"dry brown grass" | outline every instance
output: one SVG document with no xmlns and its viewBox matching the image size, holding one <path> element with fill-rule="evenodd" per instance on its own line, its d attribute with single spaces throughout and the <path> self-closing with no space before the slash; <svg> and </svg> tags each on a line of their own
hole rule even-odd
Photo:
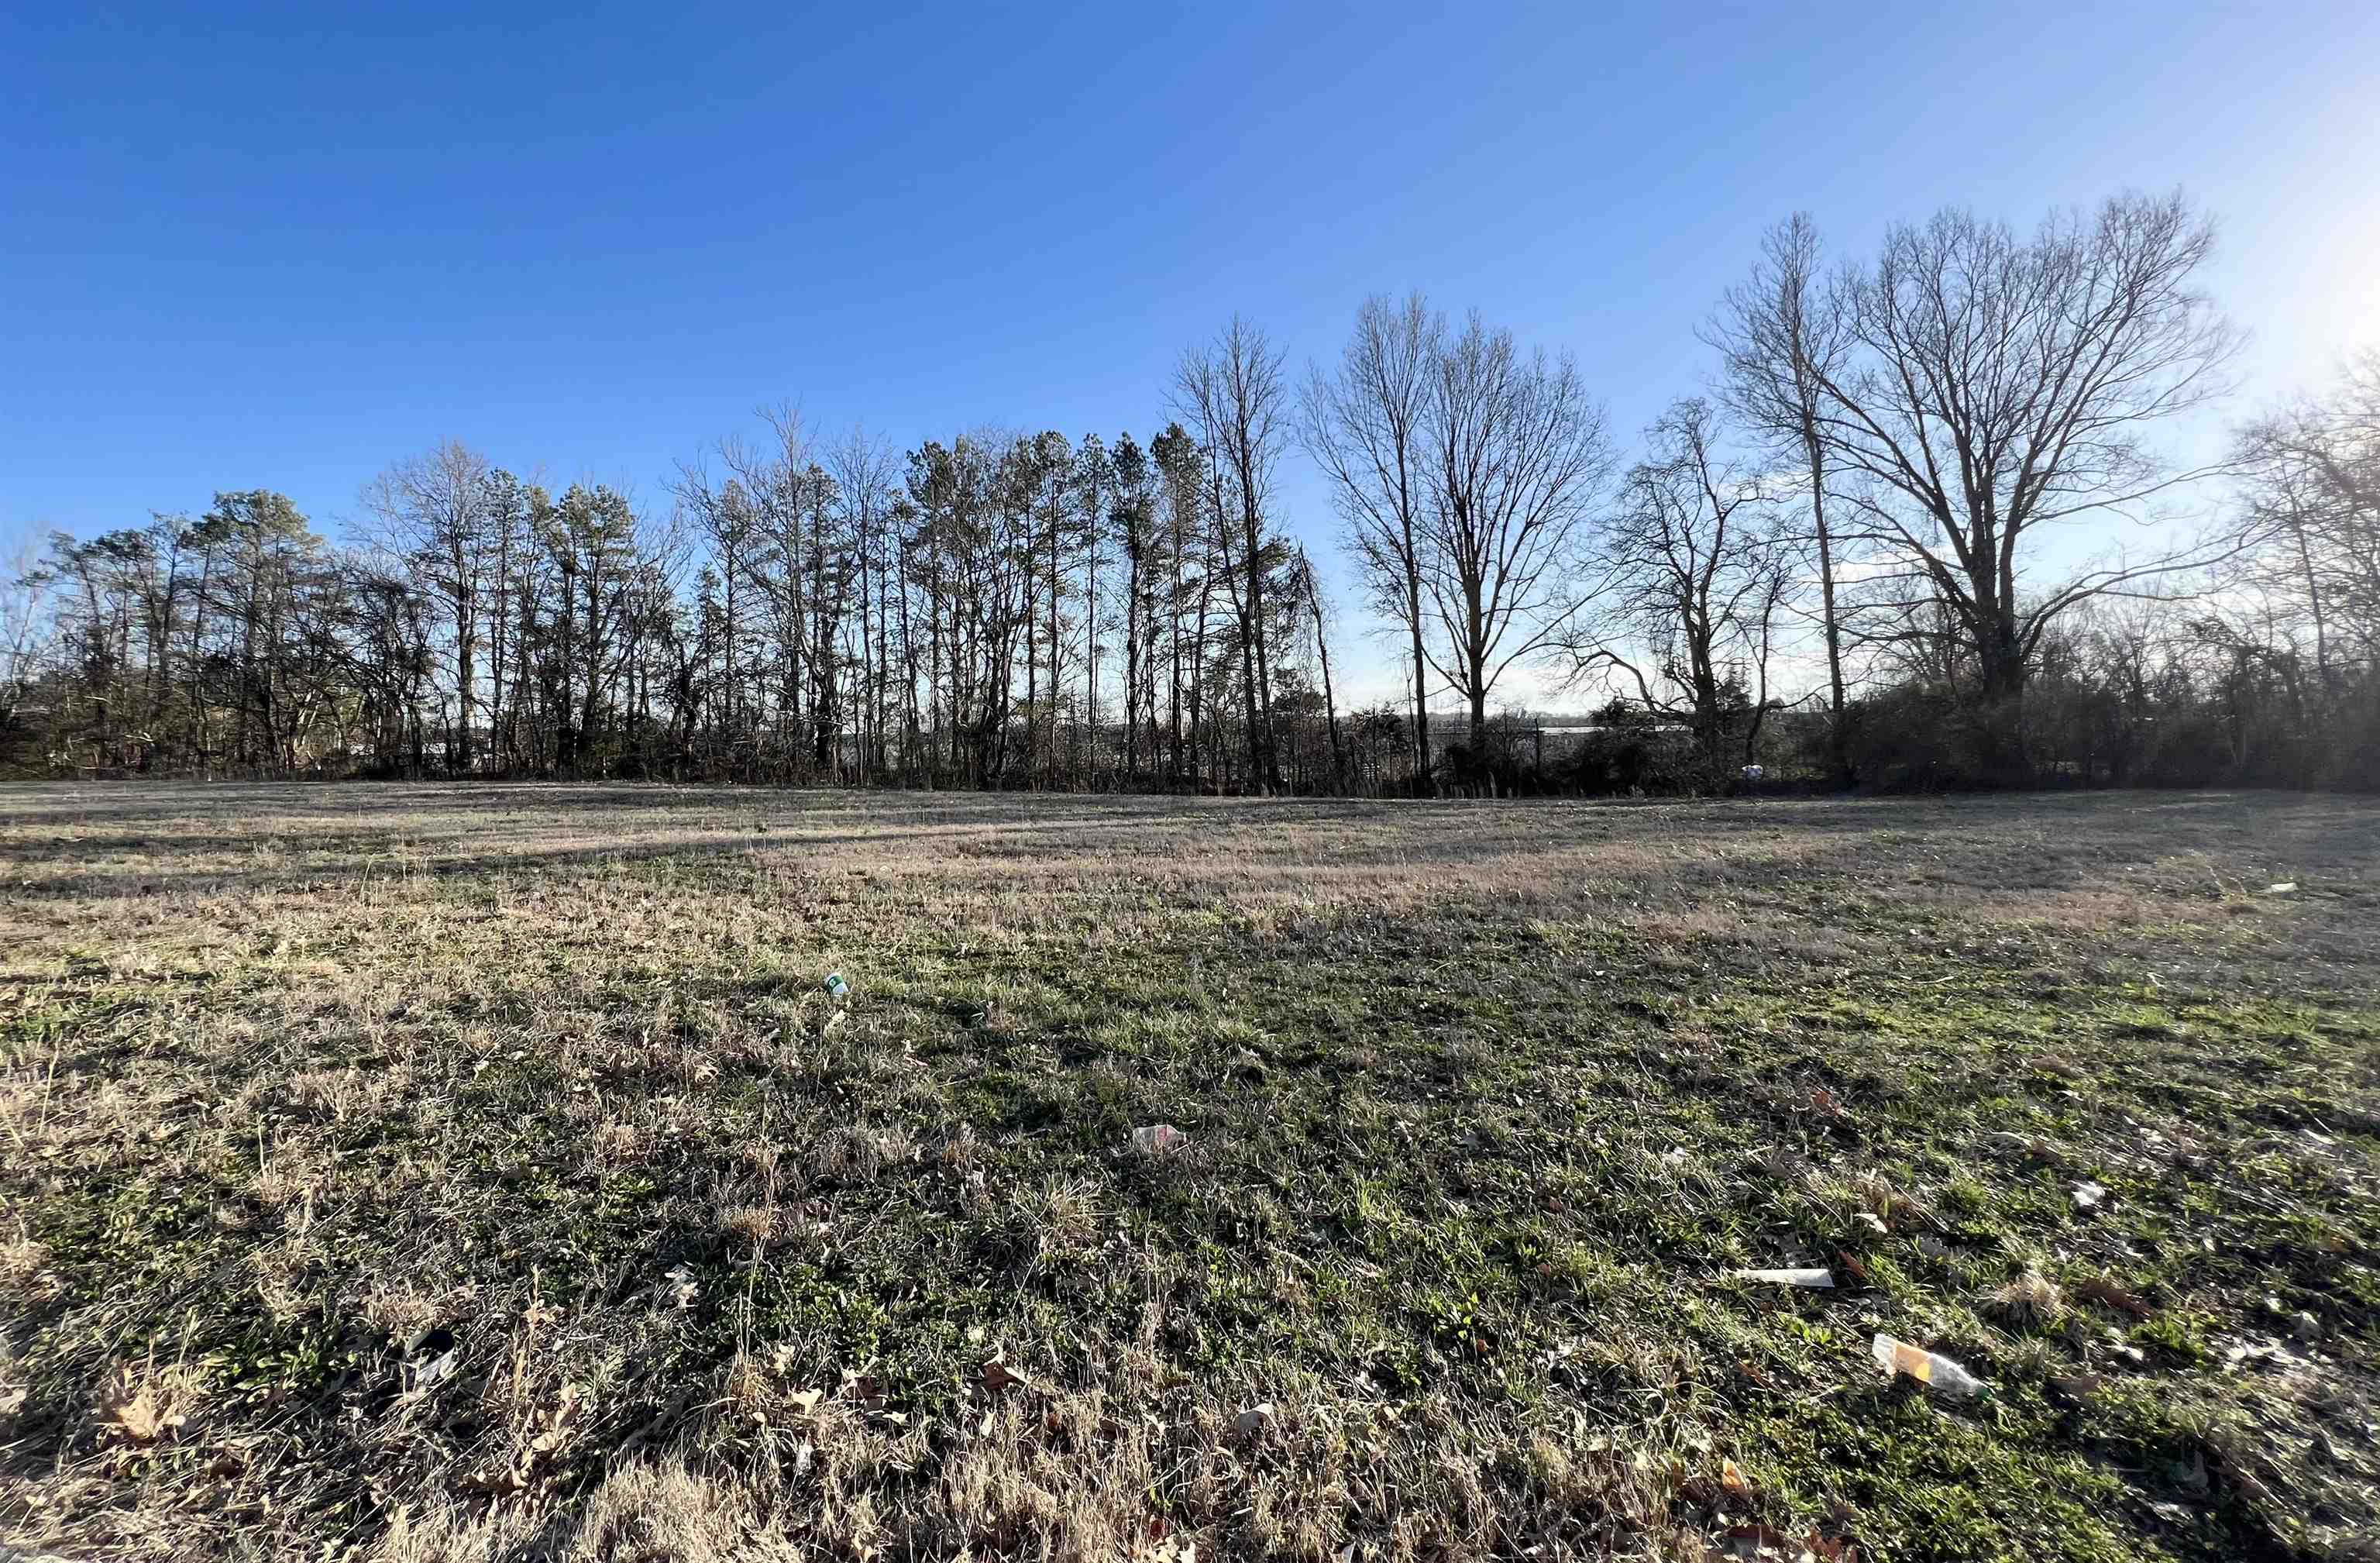
<svg viewBox="0 0 2380 1563">
<path fill-rule="evenodd" d="M 1325 803 L 738 793 L 661 788 L 20 788 L 0 791 L 0 1103 L 9 1217 L 0 1224 L 0 1537 L 121 1557 L 308 1551 L 410 1559 L 986 1556 L 1045 1558 L 1690 1555 L 1771 1536 L 1923 1556 L 2219 1556 L 2245 1545 L 2346 1555 L 2373 1536 L 2374 1019 L 2380 835 L 2368 804 L 2202 796 L 1649 806 Z M 1872 1326 L 1949 1349 L 2001 1382 L 1991 1417 L 1945 1411 L 1880 1384 L 1864 1361 Z M 1737 1264 L 1836 1266 L 1839 1292 L 1779 1298 L 1717 1282 Z M 1191 1138 L 1161 1160 L 1120 1154 L 1129 1127 L 1165 1120 Z M 2116 1191 L 2106 1213 L 2079 1215 L 2066 1189 L 2089 1177 Z M 2087 1372 L 2106 1384 L 2079 1412 L 2052 1386 Z M 2192 1532 L 2157 1508 L 2203 1501 L 2220 1517 Z M 2139 1314 L 2077 1283 L 2118 1275 Z"/>
</svg>

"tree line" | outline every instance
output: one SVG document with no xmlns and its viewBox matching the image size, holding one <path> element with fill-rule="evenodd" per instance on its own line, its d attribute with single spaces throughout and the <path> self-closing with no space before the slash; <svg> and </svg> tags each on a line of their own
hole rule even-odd
<svg viewBox="0 0 2380 1563">
<path fill-rule="evenodd" d="M 0 594 L 0 764 L 21 774 L 552 775 L 941 786 L 1388 793 L 1716 790 L 1783 782 L 1883 788 L 2210 782 L 2370 787 L 2380 769 L 2380 359 L 2367 354 L 2329 387 L 2240 424 L 2199 464 L 2166 458 L 2155 438 L 2225 397 L 2240 337 L 2198 287 L 2213 229 L 2179 197 L 2124 196 L 2023 231 L 1955 210 L 1890 230 L 1872 255 L 1830 263 L 1808 218 L 1780 223 L 1707 320 L 1708 374 L 1622 450 L 1576 360 L 1413 297 L 1366 301 L 1339 356 L 1295 373 L 1260 327 L 1239 318 L 1181 357 L 1147 438 L 978 428 L 899 449 L 857 430 L 823 437 L 787 408 L 682 461 L 654 507 L 597 483 L 552 490 L 455 441 L 392 465 L 363 488 L 360 522 L 334 543 L 272 490 L 219 492 L 208 508 L 84 539 L 55 533 Z M 1281 471 L 1302 459 L 1330 498 L 1344 558 L 1406 692 L 1365 710 L 1343 709 L 1331 660 L 1339 620 L 1285 508 Z M 1589 716 L 1558 737 L 1503 709 L 1520 673 L 1557 682 Z"/>
</svg>

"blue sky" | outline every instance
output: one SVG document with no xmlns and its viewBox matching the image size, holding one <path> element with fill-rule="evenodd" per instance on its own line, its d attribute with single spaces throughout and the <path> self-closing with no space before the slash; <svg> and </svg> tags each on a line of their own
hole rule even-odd
<svg viewBox="0 0 2380 1563">
<path fill-rule="evenodd" d="M 455 436 L 516 470 L 615 482 L 658 507 L 673 463 L 782 400 L 830 433 L 856 420 L 904 445 L 981 423 L 1148 434 L 1178 350 L 1241 311 L 1303 361 L 1331 356 L 1363 296 L 1414 287 L 1574 354 L 1626 437 L 1712 368 L 1693 332 L 1771 220 L 1804 207 L 1842 250 L 1866 250 L 1887 224 L 1955 201 L 2029 225 L 2049 205 L 2179 184 L 2220 218 L 2226 241 L 2210 285 L 2253 337 L 2235 412 L 2325 376 L 2341 353 L 2380 338 L 2380 6 L 1434 6 L 1088 8 L 447 6 L 11 6 L 0 38 L 0 537 L 137 524 L 152 510 L 199 510 L 216 488 L 278 487 L 334 532 L 388 461 Z M 1335 525 L 1297 458 L 1285 488 L 1293 531 L 1327 546 Z M 1349 624 L 1355 694 L 1386 693 L 1394 675 Z"/>
</svg>

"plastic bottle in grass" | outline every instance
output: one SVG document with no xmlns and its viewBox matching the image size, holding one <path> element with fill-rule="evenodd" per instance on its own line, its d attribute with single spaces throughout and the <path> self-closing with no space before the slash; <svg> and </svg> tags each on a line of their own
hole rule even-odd
<svg viewBox="0 0 2380 1563">
<path fill-rule="evenodd" d="M 1988 1396 L 1989 1386 L 1953 1360 L 1879 1333 L 1873 1337 L 1872 1358 L 1889 1374 L 1905 1374 L 1952 1398 Z"/>
</svg>

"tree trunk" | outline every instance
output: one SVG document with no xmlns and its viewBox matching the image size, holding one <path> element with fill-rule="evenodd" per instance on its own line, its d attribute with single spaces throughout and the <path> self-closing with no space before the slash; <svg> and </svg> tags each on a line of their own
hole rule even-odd
<svg viewBox="0 0 2380 1563">
<path fill-rule="evenodd" d="M 1327 722 L 1331 751 L 1334 794 L 1344 794 L 1347 789 L 1344 754 L 1341 727 L 1336 710 L 1330 662 L 1318 598 L 1309 589 L 1309 601 L 1313 608 L 1318 651 L 1322 674 Z"/>
<path fill-rule="evenodd" d="M 1414 674 L 1414 715 L 1416 764 L 1415 778 L 1416 790 L 1428 778 L 1431 763 L 1430 738 L 1427 702 L 1427 664 L 1423 644 L 1422 611 L 1417 580 L 1413 585 L 1410 595 L 1409 613 Z"/>
<path fill-rule="evenodd" d="M 1805 410 L 1803 439 L 1811 484 L 1812 503 L 1822 596 L 1822 627 L 1828 669 L 1829 688 L 1828 755 L 1831 785 L 1841 790 L 1853 785 L 1845 708 L 1845 688 L 1831 537 L 1826 511 L 1824 448 Z"/>
</svg>

